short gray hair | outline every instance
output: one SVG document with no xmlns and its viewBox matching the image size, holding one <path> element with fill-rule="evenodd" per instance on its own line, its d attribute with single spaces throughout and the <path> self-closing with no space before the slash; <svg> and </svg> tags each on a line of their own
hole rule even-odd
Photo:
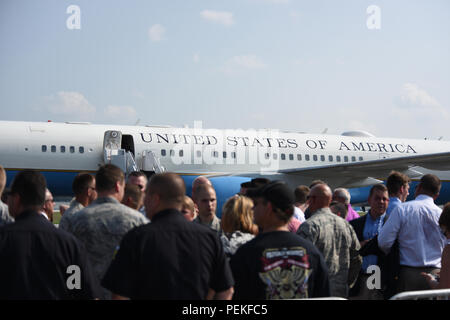
<svg viewBox="0 0 450 320">
<path fill-rule="evenodd" d="M 344 188 L 336 188 L 333 193 L 333 195 L 337 196 L 337 197 L 345 199 L 345 203 L 348 204 L 350 203 L 351 197 L 351 196 L 348 190 Z"/>
</svg>

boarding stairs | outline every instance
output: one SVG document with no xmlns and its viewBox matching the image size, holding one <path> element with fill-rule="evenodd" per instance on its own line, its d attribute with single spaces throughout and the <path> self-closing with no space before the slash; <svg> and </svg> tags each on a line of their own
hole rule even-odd
<svg viewBox="0 0 450 320">
<path fill-rule="evenodd" d="M 146 172 L 157 173 L 161 173 L 165 171 L 165 168 L 161 165 L 160 160 L 152 150 L 144 150 L 142 156 L 142 167 L 138 166 L 132 153 L 132 152 L 122 148 L 122 133 L 119 131 L 111 130 L 105 132 L 104 137 L 103 149 L 104 155 L 104 163 L 116 165 L 118 167 L 125 173 L 126 177 L 132 172 L 142 170 Z"/>
</svg>

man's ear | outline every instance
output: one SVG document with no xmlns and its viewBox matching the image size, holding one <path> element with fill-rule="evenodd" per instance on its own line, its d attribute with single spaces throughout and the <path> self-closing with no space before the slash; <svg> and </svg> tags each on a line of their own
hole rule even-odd
<svg viewBox="0 0 450 320">
<path fill-rule="evenodd" d="M 117 194 L 120 190 L 121 185 L 121 181 L 116 181 L 115 184 L 115 191 Z"/>
</svg>

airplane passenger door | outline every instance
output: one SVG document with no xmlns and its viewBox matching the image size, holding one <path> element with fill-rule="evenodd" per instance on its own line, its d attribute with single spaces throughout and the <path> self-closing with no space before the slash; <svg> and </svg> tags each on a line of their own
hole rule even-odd
<svg viewBox="0 0 450 320">
<path fill-rule="evenodd" d="M 134 159 L 134 146 L 132 136 L 127 135 L 123 136 L 121 132 L 113 130 L 109 130 L 104 133 L 103 151 L 104 153 L 104 164 L 112 164 L 117 166 L 124 172 L 127 177 L 129 173 L 134 171 L 138 171 L 138 169 Z"/>
<path fill-rule="evenodd" d="M 121 144 L 121 149 L 123 149 L 130 152 L 133 156 L 134 158 L 136 157 L 133 136 L 128 134 L 124 134 L 122 135 Z"/>
</svg>

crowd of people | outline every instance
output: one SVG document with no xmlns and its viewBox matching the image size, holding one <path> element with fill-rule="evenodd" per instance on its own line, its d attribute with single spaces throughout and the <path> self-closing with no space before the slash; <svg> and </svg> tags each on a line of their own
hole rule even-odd
<svg viewBox="0 0 450 320">
<path fill-rule="evenodd" d="M 385 300 L 400 292 L 450 287 L 450 203 L 441 208 L 434 203 L 440 192 L 441 181 L 432 174 L 424 175 L 416 188 L 414 200 L 406 201 L 411 180 L 403 173 L 392 171 L 385 183 L 372 186 L 367 202 L 371 209 L 361 215 L 351 207 L 349 191 L 343 188 L 331 189 L 325 181 L 317 180 L 308 186 L 299 186 L 293 190 L 284 182 L 258 178 L 241 184 L 241 189 L 224 203 L 220 219 L 216 214 L 217 196 L 213 183 L 202 175 L 193 181 L 191 197 L 187 195 L 184 180 L 174 173 L 153 174 L 149 179 L 143 172 L 133 172 L 127 178 L 118 167 L 109 164 L 100 167 L 96 174 L 81 173 L 76 176 L 72 185 L 74 196 L 68 207 L 61 207 L 62 217 L 57 226 L 53 224 L 54 200 L 43 175 L 37 171 L 23 170 L 16 175 L 7 193 L 0 202 L 0 299 L 182 299 L 197 300 L 299 299 L 321 297 L 337 297 L 359 300 Z M 0 196 L 6 184 L 5 170 L 0 165 Z"/>
</svg>

